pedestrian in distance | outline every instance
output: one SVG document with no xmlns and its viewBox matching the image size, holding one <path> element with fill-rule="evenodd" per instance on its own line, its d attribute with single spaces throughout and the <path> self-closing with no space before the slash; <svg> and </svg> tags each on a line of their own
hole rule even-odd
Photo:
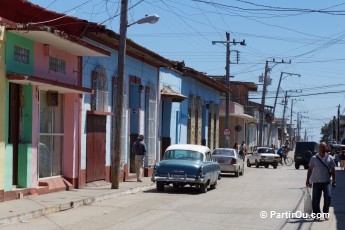
<svg viewBox="0 0 345 230">
<path fill-rule="evenodd" d="M 285 158 L 286 158 L 288 151 L 288 147 L 286 145 L 282 145 L 277 151 L 277 153 L 280 157 L 280 162 L 279 162 L 282 166 L 283 164 L 282 159 Z"/>
<path fill-rule="evenodd" d="M 345 170 L 345 150 L 343 150 L 340 155 L 339 157 L 340 159 L 340 166 L 342 170 Z"/>
<path fill-rule="evenodd" d="M 244 140 L 239 147 L 239 154 L 242 158 L 244 162 L 245 159 L 245 156 L 247 151 L 246 146 L 244 142 Z"/>
<path fill-rule="evenodd" d="M 137 140 L 133 145 L 133 149 L 135 156 L 135 164 L 137 180 L 138 182 L 142 182 L 142 173 L 143 165 L 145 157 L 146 151 L 146 146 L 143 140 L 144 140 L 144 136 L 143 135 L 139 135 Z"/>
<path fill-rule="evenodd" d="M 239 151 L 238 144 L 236 142 L 233 147 L 233 149 L 237 150 L 235 151 L 238 152 Z"/>
<path fill-rule="evenodd" d="M 335 164 L 332 157 L 327 153 L 328 148 L 325 142 L 320 143 L 319 153 L 314 155 L 310 160 L 308 169 L 306 182 L 306 186 L 310 188 L 312 187 L 312 203 L 313 213 L 318 216 L 313 220 L 320 221 L 321 212 L 320 207 L 320 201 L 322 193 L 324 198 L 323 213 L 326 220 L 328 220 L 329 216 L 329 209 L 331 201 L 331 184 L 334 189 L 336 186 L 336 181 Z"/>
</svg>

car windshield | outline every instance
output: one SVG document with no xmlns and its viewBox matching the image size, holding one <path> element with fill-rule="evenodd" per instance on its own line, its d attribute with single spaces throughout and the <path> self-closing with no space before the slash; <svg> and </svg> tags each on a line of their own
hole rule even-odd
<svg viewBox="0 0 345 230">
<path fill-rule="evenodd" d="M 217 149 L 215 150 L 214 150 L 212 154 L 213 156 L 216 155 L 224 155 L 231 156 L 235 156 L 235 154 L 233 150 Z"/>
<path fill-rule="evenodd" d="M 261 148 L 262 149 L 258 149 L 258 153 L 270 153 L 275 154 L 275 151 L 273 149 Z"/>
<path fill-rule="evenodd" d="M 164 153 L 163 161 L 164 160 L 176 159 L 189 160 L 193 160 L 197 161 L 198 160 L 202 161 L 203 159 L 203 154 L 199 152 L 190 150 L 169 150 Z"/>
</svg>

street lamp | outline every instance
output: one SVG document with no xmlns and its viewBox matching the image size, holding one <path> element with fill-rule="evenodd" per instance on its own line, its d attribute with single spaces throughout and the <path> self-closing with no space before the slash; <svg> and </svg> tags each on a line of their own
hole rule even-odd
<svg viewBox="0 0 345 230">
<path fill-rule="evenodd" d="M 155 14 L 149 16 L 147 15 L 143 18 L 136 21 L 127 25 L 127 27 L 129 27 L 135 24 L 142 24 L 147 23 L 154 24 L 159 20 L 159 16 Z"/>
<path fill-rule="evenodd" d="M 127 27 L 136 24 L 151 23 L 151 24 L 155 23 L 159 20 L 159 16 L 157 15 L 148 16 L 128 25 L 127 17 L 128 7 L 128 0 L 122 0 L 121 3 L 120 31 L 119 47 L 118 52 L 118 68 L 117 85 L 116 104 L 115 123 L 114 128 L 112 152 L 111 171 L 111 182 L 112 184 L 111 189 L 118 189 L 119 187 L 120 163 L 121 159 L 122 135 L 122 124 L 123 111 L 124 79 L 125 60 L 126 52 L 126 47 Z"/>
</svg>

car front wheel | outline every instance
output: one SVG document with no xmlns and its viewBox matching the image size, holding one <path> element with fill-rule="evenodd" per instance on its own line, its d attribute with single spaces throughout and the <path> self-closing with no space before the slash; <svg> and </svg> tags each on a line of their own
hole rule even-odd
<svg viewBox="0 0 345 230">
<path fill-rule="evenodd" d="M 259 164 L 257 160 L 256 159 L 255 164 L 256 168 L 259 168 Z"/>
<path fill-rule="evenodd" d="M 251 167 L 251 165 L 249 160 L 247 160 L 247 167 Z"/>
<path fill-rule="evenodd" d="M 274 163 L 273 166 L 274 169 L 277 169 L 278 163 Z"/>
<path fill-rule="evenodd" d="M 216 189 L 217 185 L 217 181 L 215 181 L 215 183 L 211 185 L 210 186 L 211 189 Z"/>
<path fill-rule="evenodd" d="M 156 184 L 157 191 L 161 192 L 164 191 L 164 183 L 160 182 L 157 181 Z"/>
</svg>

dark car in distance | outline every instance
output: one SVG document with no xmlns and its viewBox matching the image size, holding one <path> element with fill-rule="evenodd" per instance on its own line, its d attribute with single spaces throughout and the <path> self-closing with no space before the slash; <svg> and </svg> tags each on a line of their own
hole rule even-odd
<svg viewBox="0 0 345 230">
<path fill-rule="evenodd" d="M 319 152 L 319 144 L 316 142 L 297 142 L 296 144 L 294 156 L 295 168 L 298 169 L 302 164 L 304 167 L 304 169 L 308 169 L 308 165 L 310 160 L 312 156 Z"/>
</svg>

